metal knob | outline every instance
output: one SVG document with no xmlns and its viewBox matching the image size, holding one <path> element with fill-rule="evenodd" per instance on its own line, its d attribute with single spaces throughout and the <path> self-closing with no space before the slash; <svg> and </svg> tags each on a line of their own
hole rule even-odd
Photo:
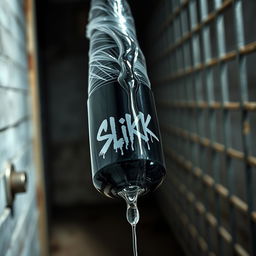
<svg viewBox="0 0 256 256">
<path fill-rule="evenodd" d="M 21 171 L 17 172 L 15 169 L 15 166 L 12 164 L 8 164 L 6 168 L 5 174 L 6 192 L 7 206 L 12 207 L 15 197 L 16 194 L 26 192 L 27 188 L 27 176 L 26 172 Z"/>
</svg>

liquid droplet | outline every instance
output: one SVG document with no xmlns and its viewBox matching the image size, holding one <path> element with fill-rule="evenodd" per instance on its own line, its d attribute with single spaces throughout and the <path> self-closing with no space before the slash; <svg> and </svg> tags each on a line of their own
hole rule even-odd
<svg viewBox="0 0 256 256">
<path fill-rule="evenodd" d="M 136 204 L 132 203 L 128 205 L 127 204 L 127 208 L 126 217 L 128 222 L 132 225 L 136 225 L 138 223 L 139 219 L 140 215 L 139 217 L 139 212 Z"/>
<path fill-rule="evenodd" d="M 144 190 L 137 186 L 130 186 L 126 188 L 125 188 L 117 194 L 120 196 L 126 201 L 127 206 L 126 215 L 127 221 L 131 224 L 132 230 L 133 253 L 135 255 L 133 256 L 138 256 L 137 243 L 136 229 L 136 225 L 139 221 L 139 217 L 140 218 L 138 209 L 137 205 L 137 201 L 138 197 L 143 191 Z"/>
</svg>

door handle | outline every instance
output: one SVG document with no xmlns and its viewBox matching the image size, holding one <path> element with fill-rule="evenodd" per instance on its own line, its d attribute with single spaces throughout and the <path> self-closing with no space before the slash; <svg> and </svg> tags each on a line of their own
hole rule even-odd
<svg viewBox="0 0 256 256">
<path fill-rule="evenodd" d="M 5 178 L 6 192 L 7 206 L 12 208 L 16 193 L 22 193 L 26 192 L 27 188 L 27 176 L 26 172 L 22 171 L 16 171 L 14 164 L 10 163 L 8 163 L 5 172 Z"/>
</svg>

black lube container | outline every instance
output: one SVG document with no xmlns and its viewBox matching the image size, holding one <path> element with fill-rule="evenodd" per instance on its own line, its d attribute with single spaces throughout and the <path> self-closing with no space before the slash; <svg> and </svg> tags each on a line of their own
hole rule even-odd
<svg viewBox="0 0 256 256">
<path fill-rule="evenodd" d="M 118 192 L 129 186 L 138 186 L 146 193 L 155 189 L 162 181 L 165 175 L 165 168 L 158 122 L 153 93 L 147 83 L 146 69 L 140 68 L 145 65 L 142 53 L 138 48 L 129 7 L 126 2 L 122 1 L 125 5 L 120 5 L 120 1 L 93 0 L 91 4 L 90 22 L 91 28 L 88 36 L 90 40 L 89 90 L 88 105 L 89 135 L 93 185 L 101 192 L 110 197 L 116 197 Z M 127 29 L 123 29 L 125 23 Z M 120 22 L 124 23 L 119 27 Z"/>
</svg>

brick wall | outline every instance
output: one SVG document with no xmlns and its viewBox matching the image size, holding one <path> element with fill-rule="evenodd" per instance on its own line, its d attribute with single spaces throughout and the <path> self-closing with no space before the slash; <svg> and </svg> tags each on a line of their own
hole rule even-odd
<svg viewBox="0 0 256 256">
<path fill-rule="evenodd" d="M 35 174 L 32 150 L 32 136 L 30 100 L 30 93 L 27 73 L 26 32 L 25 19 L 21 0 L 0 0 L 0 256 L 19 256 L 34 256 L 39 255 L 39 249 L 37 233 L 37 220 L 38 216 L 35 197 Z M 15 164 L 17 171 L 24 170 L 28 173 L 28 185 L 27 192 L 16 197 L 12 211 L 6 207 L 6 196 L 5 189 L 4 174 L 6 163 L 10 161 Z"/>
</svg>

